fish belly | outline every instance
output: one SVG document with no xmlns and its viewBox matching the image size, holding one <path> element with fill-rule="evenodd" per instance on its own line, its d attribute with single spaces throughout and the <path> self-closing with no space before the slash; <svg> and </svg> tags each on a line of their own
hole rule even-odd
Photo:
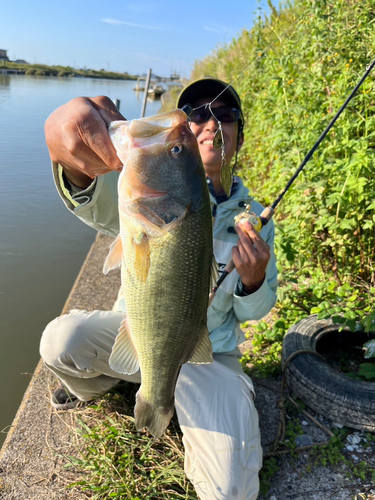
<svg viewBox="0 0 375 500">
<path fill-rule="evenodd" d="M 199 216 L 193 216 L 170 232 L 165 232 L 162 236 L 149 239 L 150 251 L 150 266 L 145 283 L 139 280 L 135 270 L 134 241 L 127 230 L 123 239 L 124 253 L 124 263 L 122 269 L 122 278 L 127 314 L 127 320 L 133 341 L 138 354 L 142 380 L 142 384 L 138 393 L 135 414 L 137 428 L 147 427 L 156 438 L 164 432 L 174 411 L 174 391 L 181 365 L 191 358 L 202 336 L 207 334 L 207 311 L 212 252 L 212 234 Z M 207 223 L 211 224 L 210 213 Z"/>
</svg>

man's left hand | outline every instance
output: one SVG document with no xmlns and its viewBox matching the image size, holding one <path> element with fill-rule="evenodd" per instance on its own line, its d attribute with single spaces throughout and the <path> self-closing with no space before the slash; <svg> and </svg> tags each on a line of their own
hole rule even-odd
<svg viewBox="0 0 375 500">
<path fill-rule="evenodd" d="M 249 221 L 235 226 L 239 237 L 237 245 L 232 248 L 232 257 L 237 271 L 241 277 L 244 292 L 248 294 L 252 293 L 258 290 L 263 283 L 265 278 L 265 272 L 270 256 L 270 248 L 255 230 L 253 226 Z"/>
</svg>

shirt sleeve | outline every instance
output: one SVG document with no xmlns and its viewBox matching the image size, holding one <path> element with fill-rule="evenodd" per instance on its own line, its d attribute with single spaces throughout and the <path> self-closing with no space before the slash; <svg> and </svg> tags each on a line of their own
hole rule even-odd
<svg viewBox="0 0 375 500">
<path fill-rule="evenodd" d="M 116 236 L 119 232 L 119 225 L 118 202 L 117 185 L 119 173 L 114 171 L 95 178 L 88 188 L 82 189 L 72 184 L 66 177 L 63 172 L 63 167 L 52 161 L 52 167 L 55 184 L 59 194 L 65 205 L 72 213 L 89 226 L 99 231 L 111 236 Z"/>
</svg>

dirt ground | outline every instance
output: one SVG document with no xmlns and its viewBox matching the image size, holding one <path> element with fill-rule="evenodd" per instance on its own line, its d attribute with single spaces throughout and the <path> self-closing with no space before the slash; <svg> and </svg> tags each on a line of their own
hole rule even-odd
<svg viewBox="0 0 375 500">
<path fill-rule="evenodd" d="M 293 455 L 289 454 L 275 456 L 275 465 L 271 466 L 270 475 L 267 479 L 270 484 L 268 492 L 259 496 L 259 500 L 356 500 L 364 499 L 375 500 L 375 487 L 371 473 L 375 471 L 375 440 L 370 442 L 366 433 L 357 430 L 344 428 L 326 419 L 307 407 L 305 409 L 306 414 L 299 412 L 289 401 L 286 414 L 286 424 L 297 429 L 288 439 L 293 442 L 299 447 L 315 445 L 327 441 L 330 437 L 323 428 L 328 429 L 342 429 L 342 433 L 349 434 L 342 442 L 343 448 L 335 447 L 327 455 L 327 464 L 323 465 L 320 452 L 314 452 L 309 448 Z M 259 414 L 263 451 L 265 455 L 264 466 L 267 470 L 267 457 L 277 436 L 280 419 L 280 412 L 278 405 L 281 393 L 281 376 L 277 379 L 265 379 L 253 378 L 256 391 L 256 404 Z M 360 469 L 359 463 L 366 464 L 366 474 L 363 480 L 352 471 L 356 468 Z M 345 462 L 339 459 L 337 464 L 330 464 L 329 459 L 334 460 L 338 455 L 345 457 Z M 280 445 L 278 450 L 286 448 Z M 303 430 L 298 432 L 298 428 Z"/>
</svg>

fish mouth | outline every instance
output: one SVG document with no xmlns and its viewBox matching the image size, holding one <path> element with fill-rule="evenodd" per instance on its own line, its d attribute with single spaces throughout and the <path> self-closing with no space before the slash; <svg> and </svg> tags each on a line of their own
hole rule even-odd
<svg viewBox="0 0 375 500">
<path fill-rule="evenodd" d="M 133 120 L 129 129 L 129 134 L 135 139 L 139 138 L 152 137 L 158 134 L 164 130 L 170 130 L 182 124 L 187 124 L 187 115 L 181 109 L 176 109 L 176 110 L 159 115 Z"/>
<path fill-rule="evenodd" d="M 164 148 L 174 130 L 181 132 L 183 129 L 192 134 L 189 127 L 186 113 L 179 109 L 159 115 L 128 121 L 117 121 L 113 122 L 109 125 L 108 132 L 112 140 L 119 146 L 115 149 L 122 151 L 124 155 L 127 150 L 135 148 L 142 149 L 144 154 L 153 154 Z"/>
</svg>

